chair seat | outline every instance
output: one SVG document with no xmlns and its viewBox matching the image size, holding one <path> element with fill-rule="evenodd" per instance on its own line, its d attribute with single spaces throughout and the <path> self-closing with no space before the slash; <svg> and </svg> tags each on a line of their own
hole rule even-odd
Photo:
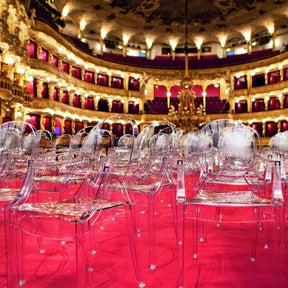
<svg viewBox="0 0 288 288">
<path fill-rule="evenodd" d="M 86 212 L 90 210 L 92 214 L 94 211 L 98 211 L 119 206 L 124 205 L 123 201 L 101 200 L 99 203 L 96 198 L 94 201 L 91 197 L 90 199 L 77 198 L 75 199 L 68 199 L 61 201 L 46 202 L 34 203 L 25 203 L 18 207 L 17 210 L 29 212 L 34 212 L 38 213 L 47 214 L 52 217 L 57 218 L 68 220 L 68 221 L 75 222 L 79 220 L 84 219 L 90 215 Z"/>
<path fill-rule="evenodd" d="M 17 195 L 21 188 L 0 188 L 0 201 L 13 201 L 11 200 L 15 199 L 16 195 Z"/>
<path fill-rule="evenodd" d="M 200 190 L 196 197 L 187 198 L 187 204 L 193 204 L 214 205 L 216 204 L 220 206 L 229 206 L 233 205 L 238 206 L 243 206 L 258 205 L 256 204 L 263 205 L 268 205 L 273 203 L 270 199 L 261 198 L 256 195 L 251 191 L 228 191 L 230 192 L 224 191 Z"/>
<path fill-rule="evenodd" d="M 38 182 L 45 182 L 52 183 L 52 182 L 56 183 L 60 183 L 67 182 L 68 178 L 67 180 L 67 175 L 55 175 L 57 176 L 50 175 L 48 175 L 46 176 L 37 177 L 36 175 L 35 180 Z"/>
</svg>

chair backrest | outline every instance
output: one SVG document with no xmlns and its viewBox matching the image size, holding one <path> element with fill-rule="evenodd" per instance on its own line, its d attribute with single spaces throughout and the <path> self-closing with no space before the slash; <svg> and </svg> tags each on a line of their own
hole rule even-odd
<svg viewBox="0 0 288 288">
<path fill-rule="evenodd" d="M 155 122 L 147 126 L 141 131 L 136 140 L 136 146 L 138 150 L 156 150 L 160 151 L 163 147 L 167 152 L 174 151 L 177 146 L 177 132 L 175 126 L 171 123 L 167 121 L 160 122 Z M 165 138 L 165 142 L 168 140 L 166 148 L 162 145 Z"/>
<path fill-rule="evenodd" d="M 239 122 L 229 119 L 217 119 L 206 125 L 201 130 L 199 135 L 200 141 L 198 138 L 198 150 L 202 153 L 199 158 L 199 163 L 202 171 L 215 178 L 225 177 L 236 178 L 242 177 L 247 171 L 251 171 L 256 167 L 253 167 L 258 151 L 262 146 L 261 141 L 254 129 Z"/>
<path fill-rule="evenodd" d="M 212 140 L 212 145 L 216 148 L 218 147 L 218 143 L 221 136 L 224 131 L 228 128 L 232 126 L 239 125 L 241 124 L 241 122 L 231 119 L 217 119 L 208 123 L 204 126 L 200 130 L 202 134 L 205 134 L 209 136 Z"/>
<path fill-rule="evenodd" d="M 11 152 L 17 152 L 33 154 L 37 151 L 37 143 L 35 135 L 36 130 L 32 125 L 26 122 L 20 121 L 10 121 L 4 123 L 0 125 L 0 149 L 1 151 L 5 150 Z"/>
<path fill-rule="evenodd" d="M 55 143 L 55 147 L 56 153 L 59 153 L 68 152 L 72 137 L 70 134 L 63 134 L 56 138 Z"/>
<path fill-rule="evenodd" d="M 99 129 L 108 130 L 106 125 L 109 125 L 109 131 L 112 135 L 112 139 L 108 148 L 108 154 L 112 156 L 120 152 L 119 157 L 125 157 L 125 162 L 129 161 L 134 162 L 137 158 L 138 152 L 135 146 L 135 140 L 139 133 L 138 126 L 136 122 L 132 117 L 125 115 L 114 115 L 103 120 L 98 123 L 93 129 L 90 133 L 94 130 Z M 123 141 L 125 137 L 127 142 L 129 137 L 130 145 L 123 145 Z M 130 138 L 127 134 L 131 135 Z M 125 147 L 125 152 L 124 150 Z"/>
<path fill-rule="evenodd" d="M 0 125 L 0 201 L 11 201 L 16 197 L 22 185 L 29 161 L 37 157 L 38 146 L 34 127 L 28 123 L 19 121 L 11 121 Z"/>
<path fill-rule="evenodd" d="M 108 153 L 109 148 L 113 147 L 114 140 L 112 135 L 110 131 L 108 130 L 99 128 L 95 126 L 84 139 L 81 146 L 80 153 L 83 156 L 89 156 L 90 158 L 94 158 L 103 155 L 107 155 Z"/>
<path fill-rule="evenodd" d="M 241 173 L 245 173 L 250 170 L 255 162 L 255 159 L 257 151 L 257 144 L 252 130 L 248 127 L 244 125 L 235 125 L 237 126 L 232 126 L 223 132 L 219 141 L 217 153 L 222 164 L 226 166 L 225 169 L 233 170 L 234 174 Z"/>
<path fill-rule="evenodd" d="M 286 154 L 288 153 L 288 131 L 284 131 L 286 132 L 280 132 L 271 137 L 269 141 L 268 146 L 272 151 Z"/>
</svg>

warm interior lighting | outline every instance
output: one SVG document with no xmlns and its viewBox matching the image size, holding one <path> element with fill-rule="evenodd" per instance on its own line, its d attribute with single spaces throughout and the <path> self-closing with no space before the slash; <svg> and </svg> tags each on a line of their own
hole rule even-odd
<svg viewBox="0 0 288 288">
<path fill-rule="evenodd" d="M 68 6 L 65 6 L 62 11 L 62 15 L 64 18 L 67 17 L 70 11 L 70 10 Z"/>
<path fill-rule="evenodd" d="M 204 39 L 204 38 L 198 36 L 196 37 L 195 37 L 194 41 L 197 48 L 198 49 L 200 49 L 203 43 Z"/>
<path fill-rule="evenodd" d="M 267 28 L 268 32 L 271 34 L 273 34 L 275 31 L 274 24 L 270 24 Z"/>
<path fill-rule="evenodd" d="M 130 37 L 130 35 L 123 33 L 122 40 L 123 38 L 123 44 L 126 45 L 128 44 Z"/>
<path fill-rule="evenodd" d="M 228 35 L 224 34 L 220 34 L 222 35 L 218 35 L 219 43 L 220 41 L 220 45 L 223 49 L 225 47 Z"/>
<path fill-rule="evenodd" d="M 86 22 L 85 19 L 81 19 L 80 24 L 80 30 L 83 31 L 84 30 L 86 26 Z"/>
<path fill-rule="evenodd" d="M 151 49 L 152 46 L 154 41 L 153 40 L 152 38 L 146 38 L 145 41 L 148 49 Z"/>
<path fill-rule="evenodd" d="M 247 42 L 251 41 L 251 30 L 249 27 L 249 29 L 242 31 L 242 33 L 244 37 L 244 38 Z"/>
<path fill-rule="evenodd" d="M 172 50 L 175 50 L 177 46 L 178 42 L 178 40 L 176 39 L 170 39 L 169 42 L 170 45 Z"/>
</svg>

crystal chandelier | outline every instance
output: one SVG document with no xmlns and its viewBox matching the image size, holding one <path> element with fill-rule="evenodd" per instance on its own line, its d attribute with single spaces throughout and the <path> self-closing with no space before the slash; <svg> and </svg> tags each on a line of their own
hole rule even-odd
<svg viewBox="0 0 288 288">
<path fill-rule="evenodd" d="M 206 115 L 205 107 L 201 105 L 196 108 L 195 103 L 196 94 L 193 90 L 193 80 L 189 77 L 188 60 L 188 55 L 189 51 L 188 46 L 188 14 L 187 16 L 188 8 L 188 0 L 185 0 L 185 35 L 186 39 L 184 48 L 185 58 L 185 73 L 183 78 L 180 83 L 181 90 L 178 96 L 179 102 L 177 109 L 171 105 L 168 114 L 169 121 L 175 125 L 177 129 L 181 130 L 185 130 L 186 132 L 199 130 L 202 126 L 211 121 Z"/>
</svg>

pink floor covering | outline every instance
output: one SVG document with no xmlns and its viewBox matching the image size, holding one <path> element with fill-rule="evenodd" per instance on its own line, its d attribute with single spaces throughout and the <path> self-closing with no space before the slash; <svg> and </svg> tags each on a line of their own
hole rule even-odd
<svg viewBox="0 0 288 288">
<path fill-rule="evenodd" d="M 280 282 L 275 280 L 275 267 L 280 266 L 279 259 L 274 260 L 271 246 L 268 250 L 264 248 L 264 232 L 260 231 L 259 236 L 257 257 L 254 263 L 249 260 L 250 254 L 250 241 L 254 234 L 250 232 L 250 225 L 224 224 L 218 227 L 213 222 L 205 226 L 207 241 L 199 245 L 199 256 L 197 260 L 192 259 L 192 242 L 190 229 L 187 225 L 185 267 L 185 287 L 213 288 L 238 287 L 269 288 L 288 287 L 288 248 L 284 247 L 282 255 L 284 264 Z M 97 251 L 94 268 L 92 275 L 94 287 L 126 288 L 137 287 L 130 255 L 125 225 L 125 214 L 120 214 L 115 220 L 111 220 L 108 225 L 101 227 L 97 244 Z M 41 254 L 37 248 L 37 243 L 33 236 L 28 236 L 26 241 L 25 260 L 26 288 L 71 288 L 76 287 L 74 248 L 73 243 L 50 240 L 44 240 L 45 253 Z M 138 215 L 141 219 L 141 236 L 136 240 L 141 252 L 140 262 L 147 287 L 156 288 L 169 288 L 176 287 L 177 268 L 175 256 L 176 243 L 171 208 L 167 195 L 164 193 L 156 198 L 157 224 L 157 250 L 160 254 L 155 272 L 147 269 L 148 263 L 146 210 L 145 205 L 139 205 Z M 0 250 L 0 287 L 6 287 L 6 267 L 3 223 L 1 219 Z"/>
</svg>

